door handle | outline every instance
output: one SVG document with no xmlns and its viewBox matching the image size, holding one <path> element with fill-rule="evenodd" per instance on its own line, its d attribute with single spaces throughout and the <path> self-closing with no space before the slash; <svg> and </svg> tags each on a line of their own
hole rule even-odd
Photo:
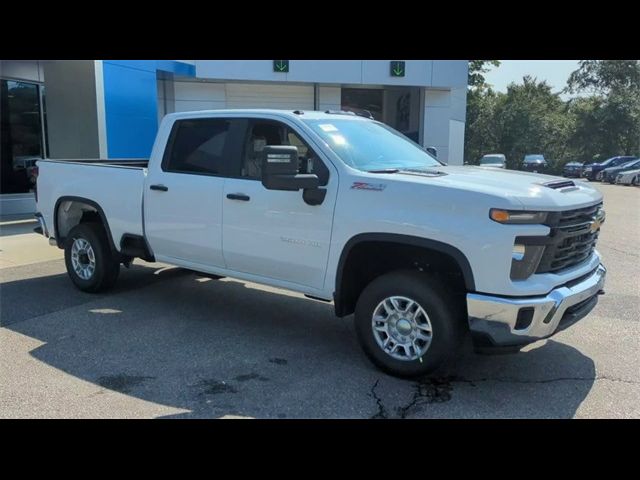
<svg viewBox="0 0 640 480">
<path fill-rule="evenodd" d="M 168 191 L 168 187 L 164 185 L 160 184 L 156 184 L 154 185 L 150 185 L 150 189 L 152 190 L 161 191 L 165 192 Z"/>
<path fill-rule="evenodd" d="M 250 197 L 248 195 L 244 194 L 227 194 L 226 196 L 227 198 L 232 200 L 249 201 L 250 199 Z"/>
<path fill-rule="evenodd" d="M 237 194 L 228 194 L 226 195 L 228 199 L 244 201 L 249 201 L 250 199 L 250 197 L 248 195 L 239 193 Z"/>
</svg>

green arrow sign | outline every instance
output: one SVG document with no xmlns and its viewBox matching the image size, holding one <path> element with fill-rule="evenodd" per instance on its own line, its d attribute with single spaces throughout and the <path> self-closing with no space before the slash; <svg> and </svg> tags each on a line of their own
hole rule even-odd
<svg viewBox="0 0 640 480">
<path fill-rule="evenodd" d="M 405 75 L 405 62 L 403 61 L 391 61 L 390 64 L 390 75 L 393 77 L 404 77 Z"/>
<path fill-rule="evenodd" d="M 274 72 L 283 73 L 288 73 L 289 71 L 289 60 L 274 60 L 273 63 L 273 68 Z"/>
</svg>

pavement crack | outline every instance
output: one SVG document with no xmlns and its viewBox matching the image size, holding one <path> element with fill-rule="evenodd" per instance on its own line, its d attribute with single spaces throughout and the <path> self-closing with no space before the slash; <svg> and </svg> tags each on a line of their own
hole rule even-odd
<svg viewBox="0 0 640 480">
<path fill-rule="evenodd" d="M 405 419 L 410 413 L 424 404 L 439 403 L 443 403 L 451 400 L 452 381 L 465 381 L 460 380 L 456 377 L 445 377 L 441 378 L 429 378 L 421 380 L 413 384 L 413 392 L 409 402 L 402 406 L 396 407 L 395 411 L 396 415 L 391 417 L 389 410 L 376 392 L 380 380 L 378 378 L 371 388 L 370 395 L 377 402 L 378 411 L 370 418 L 375 419 L 381 418 L 383 419 L 396 418 Z"/>
<path fill-rule="evenodd" d="M 456 377 L 450 377 L 434 378 L 436 377 L 423 379 L 415 383 L 413 387 L 414 391 L 411 399 L 406 405 L 398 407 L 397 412 L 399 418 L 404 419 L 414 410 L 423 405 L 427 404 L 448 402 L 451 399 L 452 383 L 456 381 L 465 381 Z"/>
<path fill-rule="evenodd" d="M 377 379 L 373 385 L 370 390 L 370 395 L 376 402 L 378 410 L 374 415 L 369 418 L 374 419 L 385 419 L 389 418 L 387 410 L 384 405 L 380 397 L 379 398 L 376 392 L 376 389 L 379 383 L 379 379 Z"/>
<path fill-rule="evenodd" d="M 491 383 L 489 382 L 520 384 L 545 384 L 557 382 L 576 381 L 589 381 L 594 382 L 600 380 L 625 383 L 626 384 L 639 385 L 640 381 L 622 379 L 609 376 L 583 377 L 561 377 L 545 379 L 521 379 L 508 377 L 468 379 L 457 376 L 446 376 L 421 379 L 413 384 L 413 392 L 409 401 L 405 404 L 395 408 L 395 415 L 390 415 L 389 410 L 377 393 L 380 379 L 376 380 L 370 390 L 370 395 L 377 403 L 378 411 L 370 418 L 374 419 L 381 418 L 385 419 L 394 418 L 404 419 L 425 405 L 436 403 L 442 403 L 450 401 L 454 384 L 467 384 L 475 388 L 478 383 Z"/>
</svg>

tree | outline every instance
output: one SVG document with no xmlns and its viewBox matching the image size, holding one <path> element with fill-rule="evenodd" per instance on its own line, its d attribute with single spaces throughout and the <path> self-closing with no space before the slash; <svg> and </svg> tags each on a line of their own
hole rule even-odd
<svg viewBox="0 0 640 480">
<path fill-rule="evenodd" d="M 526 153 L 542 153 L 551 163 L 551 172 L 558 174 L 567 161 L 601 161 L 616 155 L 640 155 L 640 61 L 581 61 L 578 69 L 570 75 L 565 92 L 583 94 L 566 102 L 545 82 L 525 75 L 521 83 L 510 83 L 506 93 L 496 93 L 487 85 L 483 75 L 488 70 L 486 61 L 471 61 L 469 68 L 469 84 L 465 146 L 465 160 L 470 163 L 476 163 L 482 155 L 489 153 L 502 153 L 506 155 L 508 168 L 518 168 Z"/>
<path fill-rule="evenodd" d="M 468 82 L 469 90 L 467 96 L 466 133 L 464 158 L 471 162 L 477 161 L 483 153 L 489 148 L 487 142 L 491 141 L 492 132 L 490 128 L 492 107 L 495 96 L 490 85 L 486 83 L 484 75 L 493 67 L 499 67 L 500 61 L 496 60 L 470 60 L 468 67 Z"/>
<path fill-rule="evenodd" d="M 468 85 L 473 90 L 483 90 L 490 87 L 486 82 L 484 74 L 490 71 L 491 67 L 497 67 L 500 65 L 500 61 L 496 60 L 469 60 L 468 77 Z"/>
<path fill-rule="evenodd" d="M 513 83 L 508 86 L 506 94 L 499 94 L 495 112 L 494 122 L 498 133 L 500 153 L 507 155 L 508 168 L 518 168 L 525 154 L 542 153 L 555 170 L 556 164 L 566 155 L 566 144 L 573 124 L 567 113 L 567 108 L 558 93 L 553 93 L 550 85 L 529 76 L 524 76 L 522 85 Z"/>
<path fill-rule="evenodd" d="M 640 60 L 584 60 L 579 63 L 579 68 L 570 75 L 565 91 L 573 93 L 590 93 L 588 100 L 575 101 L 572 109 L 579 119 L 572 142 L 575 149 L 583 151 L 583 160 L 590 161 L 597 155 L 600 159 L 618 155 L 640 153 Z M 585 108 L 587 106 L 589 114 L 585 116 Z"/>
<path fill-rule="evenodd" d="M 570 75 L 564 92 L 573 93 L 586 91 L 596 94 L 602 94 L 606 95 L 628 89 L 638 91 L 640 90 L 640 61 L 636 60 L 583 60 L 579 62 L 579 68 Z"/>
</svg>

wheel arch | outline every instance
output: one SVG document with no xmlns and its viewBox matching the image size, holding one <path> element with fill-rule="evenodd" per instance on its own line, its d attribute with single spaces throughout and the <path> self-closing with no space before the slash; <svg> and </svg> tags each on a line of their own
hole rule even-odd
<svg viewBox="0 0 640 480">
<path fill-rule="evenodd" d="M 352 298 L 360 293 L 350 291 L 349 278 L 350 259 L 352 254 L 365 244 L 384 244 L 393 248 L 409 247 L 417 251 L 432 254 L 439 254 L 444 260 L 456 265 L 461 275 L 466 291 L 475 291 L 475 283 L 473 273 L 469 261 L 462 251 L 452 245 L 435 240 L 403 234 L 381 233 L 363 233 L 354 236 L 348 240 L 343 249 L 339 259 L 336 275 L 334 297 L 335 313 L 339 318 L 354 312 L 356 299 Z"/>
<path fill-rule="evenodd" d="M 56 201 L 53 212 L 53 218 L 54 234 L 58 248 L 64 248 L 64 241 L 68 232 L 75 226 L 83 222 L 85 213 L 95 212 L 100 220 L 105 230 L 111 251 L 118 254 L 111 232 L 107 218 L 101 206 L 93 200 L 84 197 L 74 196 L 62 196 Z M 62 226 L 60 220 L 61 208 L 64 202 L 72 202 L 66 213 L 76 204 L 81 212 L 78 217 L 77 208 L 74 215 L 64 219 L 65 221 Z M 83 209 L 81 205 L 86 205 L 89 209 Z"/>
</svg>

